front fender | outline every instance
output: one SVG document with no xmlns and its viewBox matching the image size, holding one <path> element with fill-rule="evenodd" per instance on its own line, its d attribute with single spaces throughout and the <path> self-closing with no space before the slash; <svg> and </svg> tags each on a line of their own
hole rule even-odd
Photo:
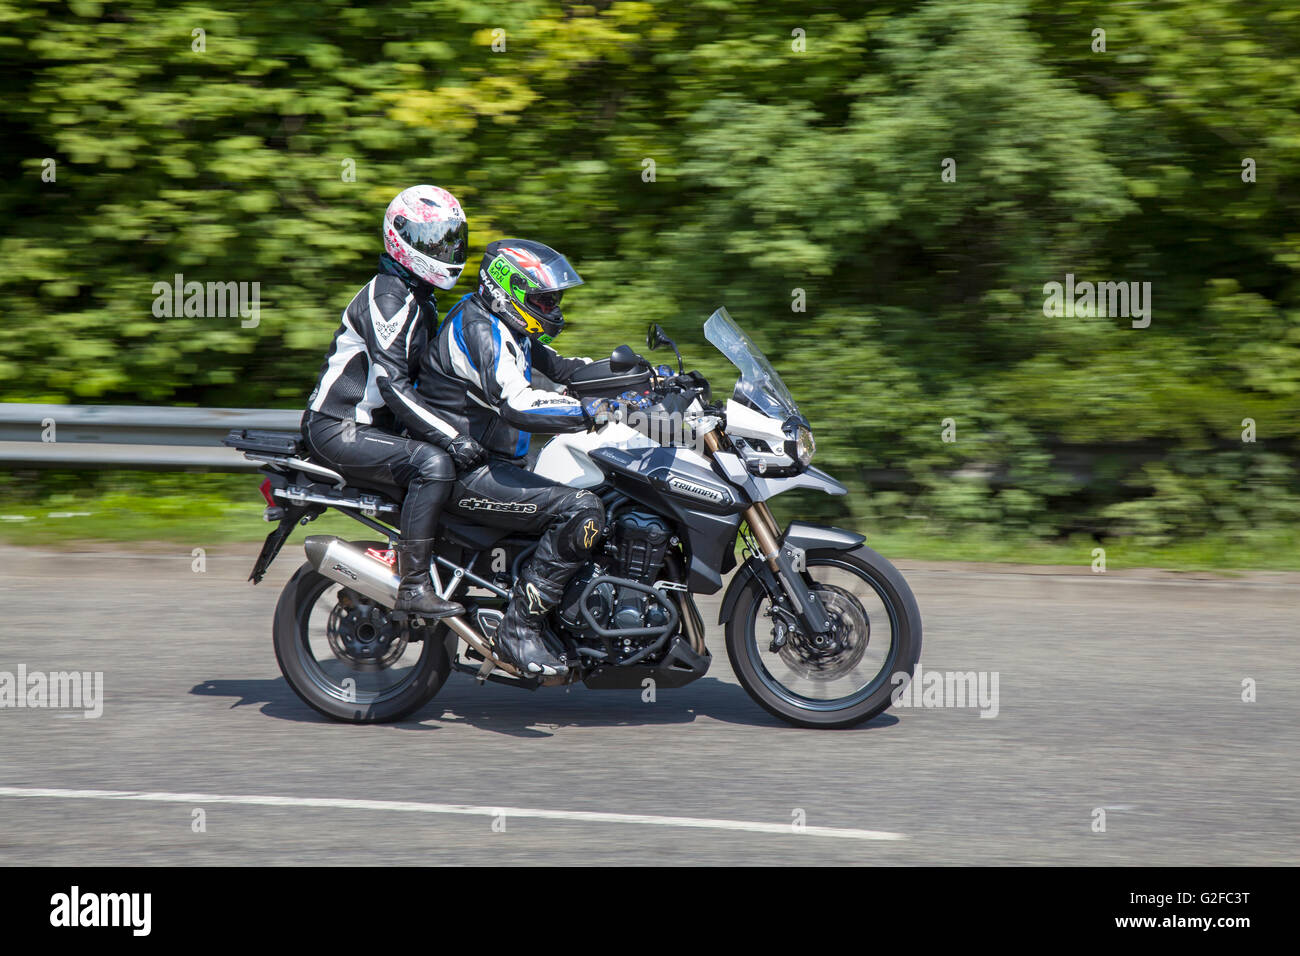
<svg viewBox="0 0 1300 956">
<path fill-rule="evenodd" d="M 804 551 L 822 549 L 847 551 L 855 549 L 865 542 L 865 535 L 849 530 L 795 521 L 788 526 L 781 543 Z M 722 625 L 727 623 L 733 615 L 735 605 L 741 593 L 751 578 L 760 576 L 756 566 L 761 566 L 759 557 L 750 557 L 738 568 L 729 585 L 721 605 L 718 623 Z"/>
<path fill-rule="evenodd" d="M 816 549 L 851 550 L 857 548 L 865 542 L 865 536 L 857 532 L 834 527 L 814 525 L 809 523 L 794 521 L 789 524 L 781 543 L 807 550 Z"/>
<path fill-rule="evenodd" d="M 768 478 L 750 475 L 750 486 L 746 488 L 754 501 L 763 501 L 790 490 L 801 488 L 816 490 L 832 495 L 845 495 L 848 488 L 828 474 L 816 468 L 810 467 L 796 475 L 786 477 Z"/>
<path fill-rule="evenodd" d="M 759 564 L 759 559 L 751 556 L 735 572 L 722 601 L 720 609 L 718 623 L 723 626 L 730 620 L 733 615 L 736 602 L 751 578 L 756 578 L 758 573 L 754 566 Z"/>
</svg>

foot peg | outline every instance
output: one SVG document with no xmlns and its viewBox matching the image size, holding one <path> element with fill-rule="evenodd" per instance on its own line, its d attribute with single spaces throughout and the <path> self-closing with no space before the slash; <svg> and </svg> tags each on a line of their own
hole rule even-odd
<svg viewBox="0 0 1300 956">
<path fill-rule="evenodd" d="M 401 622 L 407 622 L 411 627 L 423 628 L 433 624 L 442 617 L 432 619 L 420 612 L 399 610 L 391 610 L 388 615 L 391 620 Z"/>
</svg>

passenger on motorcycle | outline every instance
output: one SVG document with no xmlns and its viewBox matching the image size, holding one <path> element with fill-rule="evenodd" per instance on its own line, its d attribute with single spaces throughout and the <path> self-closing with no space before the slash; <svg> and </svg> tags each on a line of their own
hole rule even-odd
<svg viewBox="0 0 1300 956">
<path fill-rule="evenodd" d="M 345 310 L 301 422 L 304 439 L 311 454 L 358 484 L 405 490 L 396 560 L 401 580 L 395 610 L 434 619 L 465 612 L 461 605 L 439 598 L 428 575 L 435 529 L 458 467 L 469 469 L 483 459 L 483 449 L 457 427 L 422 403 L 414 387 L 422 355 L 437 323 L 436 289 L 453 289 L 467 260 L 468 230 L 466 217 L 458 201 L 444 189 L 422 184 L 405 189 L 388 205 L 381 228 L 386 252 L 380 257 L 378 274 L 359 291 Z"/>
</svg>

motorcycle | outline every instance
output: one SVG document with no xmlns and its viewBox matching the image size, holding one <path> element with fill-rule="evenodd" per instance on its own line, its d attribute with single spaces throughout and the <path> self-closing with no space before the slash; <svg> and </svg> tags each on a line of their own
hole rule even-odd
<svg viewBox="0 0 1300 956">
<path fill-rule="evenodd" d="M 272 626 L 277 660 L 287 682 L 305 703 L 331 718 L 357 723 L 396 721 L 416 711 L 433 698 L 453 672 L 526 689 L 580 682 L 593 689 L 677 688 L 703 677 L 712 662 L 695 596 L 716 594 L 734 569 L 718 615 L 733 673 L 753 699 L 774 716 L 803 727 L 842 728 L 871 719 L 889 706 L 893 689 L 910 678 L 921 652 L 922 624 L 916 601 L 901 574 L 853 531 L 793 521 L 781 529 L 766 502 L 794 488 L 846 494 L 845 486 L 810 464 L 815 448 L 811 427 L 770 362 L 723 308 L 704 322 L 703 334 L 741 373 L 730 398 L 714 403 L 706 377 L 685 369 L 677 346 L 657 324 L 649 328 L 647 348 L 671 347 L 678 367 L 655 366 L 625 345 L 581 370 L 566 388 L 581 398 L 618 398 L 621 411 L 588 432 L 555 435 L 542 449 L 532 468 L 539 475 L 598 494 L 606 510 L 606 535 L 546 620 L 550 636 L 564 646 L 571 667 L 566 675 L 542 679 L 522 673 L 495 655 L 493 640 L 511 586 L 538 539 L 443 516 L 430 572 L 442 598 L 461 602 L 467 613 L 431 622 L 392 613 L 400 580 L 393 565 L 401 489 L 357 486 L 309 456 L 298 433 L 236 429 L 223 442 L 261 464 L 264 519 L 276 523 L 262 547 L 249 579 L 259 583 L 293 529 L 334 508 L 372 530 L 379 540 L 348 541 L 330 534 L 305 538 L 306 561 L 283 587 Z"/>
</svg>

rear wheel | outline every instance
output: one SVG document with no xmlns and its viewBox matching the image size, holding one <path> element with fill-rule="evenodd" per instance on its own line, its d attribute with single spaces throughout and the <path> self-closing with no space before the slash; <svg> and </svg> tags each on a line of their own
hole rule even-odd
<svg viewBox="0 0 1300 956">
<path fill-rule="evenodd" d="M 415 629 L 389 619 L 389 610 L 320 574 L 310 563 L 303 564 L 286 585 L 277 604 L 274 625 L 274 642 L 277 660 L 287 682 L 307 705 L 332 718 L 353 723 L 394 722 L 416 711 L 436 695 L 451 672 L 451 648 L 455 638 L 444 625 Z"/>
<path fill-rule="evenodd" d="M 751 575 L 738 598 L 726 628 L 726 644 L 732 667 L 743 686 L 761 706 L 790 723 L 805 727 L 844 728 L 866 721 L 888 709 L 892 692 L 914 669 L 921 650 L 921 618 L 914 597 L 899 571 L 870 548 L 860 547 L 852 551 L 818 550 L 807 551 L 805 580 L 819 597 L 833 625 L 827 635 L 805 635 L 792 617 L 773 605 L 759 580 Z"/>
</svg>

